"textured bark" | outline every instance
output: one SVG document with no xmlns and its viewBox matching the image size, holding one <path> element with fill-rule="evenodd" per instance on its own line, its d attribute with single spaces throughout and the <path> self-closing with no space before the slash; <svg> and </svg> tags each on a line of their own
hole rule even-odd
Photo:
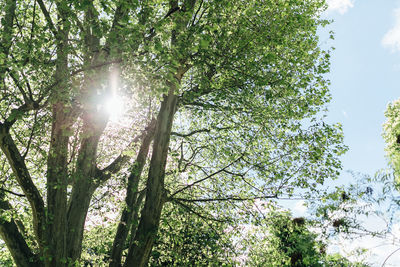
<svg viewBox="0 0 400 267">
<path fill-rule="evenodd" d="M 110 267 L 116 267 L 121 266 L 121 262 L 122 252 L 125 246 L 125 245 L 129 230 L 135 222 L 134 218 L 138 213 L 139 207 L 141 202 L 139 197 L 138 187 L 143 168 L 146 162 L 147 155 L 149 150 L 150 144 L 154 134 L 154 126 L 152 122 L 147 130 L 143 139 L 141 145 L 138 155 L 130 174 L 128 178 L 127 194 L 125 200 L 125 204 L 117 230 L 114 240 L 110 260 Z"/>
<path fill-rule="evenodd" d="M 84 138 L 81 144 L 80 153 L 77 161 L 76 172 L 74 175 L 74 183 L 68 209 L 67 217 L 68 221 L 67 250 L 67 256 L 73 261 L 80 258 L 83 236 L 84 226 L 91 199 L 94 192 L 98 185 L 95 180 L 96 170 L 96 158 L 98 142 L 105 126 L 105 122 L 102 123 L 94 121 L 93 122 L 90 117 L 86 122 L 82 136 L 89 136 Z"/>
<path fill-rule="evenodd" d="M 108 121 L 108 115 L 97 110 L 97 104 L 92 98 L 98 94 L 97 90 L 100 89 L 108 71 L 107 64 L 103 68 L 97 69 L 95 73 L 89 71 L 85 76 L 85 84 L 82 90 L 80 98 L 83 100 L 83 121 L 84 125 L 82 135 L 82 139 L 76 166 L 76 172 L 73 176 L 73 187 L 71 196 L 68 207 L 67 220 L 68 220 L 67 249 L 67 255 L 73 261 L 79 259 L 81 254 L 84 226 L 91 199 L 96 188 L 111 175 L 103 175 L 98 172 L 96 163 L 98 143 Z M 87 48 L 85 55 L 85 66 L 94 66 L 106 62 L 110 57 L 110 51 L 116 41 L 115 37 L 119 35 L 119 21 L 126 17 L 129 10 L 125 7 L 118 6 L 114 15 L 112 28 L 107 39 L 105 47 L 102 49 L 99 37 L 92 33 L 99 31 L 99 23 L 98 14 L 92 2 L 88 2 L 87 9 L 85 15 L 84 27 L 86 32 L 85 41 Z M 115 167 L 118 169 L 119 162 L 124 162 L 124 157 L 121 157 L 111 169 Z M 106 94 L 110 92 L 103 91 Z"/>
<path fill-rule="evenodd" d="M 72 195 L 74 201 L 70 202 L 68 209 L 68 221 L 67 250 L 67 254 L 70 259 L 74 261 L 80 258 L 82 247 L 82 241 L 83 237 L 84 225 L 91 198 L 92 198 L 95 188 L 87 182 L 82 182 L 84 186 L 76 187 Z"/>
<path fill-rule="evenodd" d="M 0 200 L 0 235 L 2 240 L 4 241 L 12 256 L 16 265 L 19 267 L 31 267 L 41 266 L 36 257 L 31 251 L 26 243 L 24 238 L 19 231 L 17 226 L 15 222 L 12 218 L 6 219 L 1 217 L 3 212 L 11 209 L 9 203 L 1 199 Z"/>
<path fill-rule="evenodd" d="M 59 266 L 66 266 L 67 259 L 66 248 L 67 220 L 67 199 L 68 171 L 67 167 L 68 155 L 69 130 L 72 123 L 71 112 L 67 112 L 66 104 L 69 97 L 69 89 L 66 82 L 68 78 L 68 55 L 65 48 L 68 46 L 68 27 L 65 22 L 67 17 L 62 7 L 58 7 L 59 17 L 63 22 L 63 27 L 59 29 L 57 36 L 59 40 L 57 47 L 57 54 L 55 80 L 63 81 L 55 88 L 53 98 L 55 102 L 52 108 L 52 126 L 50 146 L 47 164 L 47 228 L 47 245 L 49 249 L 46 252 L 46 266 L 58 267 Z"/>
<path fill-rule="evenodd" d="M 165 169 L 172 125 L 178 97 L 174 94 L 175 86 L 171 84 L 171 88 L 168 95 L 164 99 L 161 105 L 160 110 L 158 115 L 151 160 L 147 183 L 145 204 L 141 214 L 139 225 L 133 242 L 129 249 L 127 259 L 124 266 L 136 266 L 141 267 L 147 265 L 152 247 L 157 233 L 162 209 L 165 198 L 164 180 L 165 174 Z"/>
<path fill-rule="evenodd" d="M 104 81 L 107 68 L 103 67 L 94 72 L 89 71 L 85 73 L 84 83 L 79 96 L 83 106 L 83 113 L 82 117 L 83 123 L 83 127 L 81 137 L 81 143 L 75 168 L 76 170 L 72 177 L 73 183 L 72 193 L 69 202 L 67 216 L 68 225 L 67 240 L 67 256 L 73 261 L 78 260 L 81 254 L 84 226 L 91 199 L 98 184 L 96 180 L 96 172 L 97 168 L 96 163 L 98 142 L 106 126 L 108 118 L 104 113 L 98 112 L 96 102 L 93 98 L 98 94 L 98 90 L 102 88 L 102 81 Z M 85 12 L 84 24 L 85 34 L 85 43 L 87 50 L 85 53 L 85 66 L 91 66 L 103 63 L 108 54 L 101 50 L 100 41 L 99 37 L 92 34 L 98 30 L 99 26 L 98 14 L 92 2 L 88 2 Z"/>
<path fill-rule="evenodd" d="M 32 210 L 34 231 L 40 247 L 43 248 L 43 231 L 45 224 L 45 216 L 44 203 L 40 193 L 37 188 L 34 184 L 26 166 L 24 160 L 19 151 L 14 141 L 11 136 L 7 127 L 0 123 L 0 146 L 7 159 L 9 164 L 11 167 L 18 183 L 23 191 L 29 202 Z"/>
<path fill-rule="evenodd" d="M 65 264 L 59 260 L 66 260 L 66 241 L 67 219 L 66 215 L 67 207 L 67 187 L 68 183 L 67 162 L 67 155 L 68 137 L 65 133 L 65 129 L 66 121 L 65 115 L 63 111 L 63 106 L 60 102 L 53 106 L 53 118 L 52 133 L 50 145 L 50 150 L 47 167 L 47 200 L 48 206 L 47 221 L 48 225 L 47 238 L 47 243 L 49 247 L 48 256 L 48 266 L 64 266 Z"/>
</svg>

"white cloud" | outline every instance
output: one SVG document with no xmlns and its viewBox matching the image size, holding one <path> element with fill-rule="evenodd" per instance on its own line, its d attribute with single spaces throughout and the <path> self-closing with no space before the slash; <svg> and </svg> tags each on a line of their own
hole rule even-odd
<svg viewBox="0 0 400 267">
<path fill-rule="evenodd" d="M 348 118 L 348 115 L 346 111 L 344 110 L 342 110 L 342 113 L 345 118 Z"/>
<path fill-rule="evenodd" d="M 343 14 L 345 13 L 351 8 L 354 6 L 354 0 L 327 0 L 328 8 L 327 10 L 328 12 L 333 11 L 340 12 L 338 13 Z"/>
<path fill-rule="evenodd" d="M 394 10 L 395 22 L 394 26 L 385 34 L 381 42 L 384 47 L 391 48 L 392 52 L 396 51 L 400 51 L 400 8 Z"/>
</svg>

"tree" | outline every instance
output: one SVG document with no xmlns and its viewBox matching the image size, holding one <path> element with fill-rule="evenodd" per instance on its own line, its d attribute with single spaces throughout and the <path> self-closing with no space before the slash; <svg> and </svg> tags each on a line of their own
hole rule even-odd
<svg viewBox="0 0 400 267">
<path fill-rule="evenodd" d="M 292 218 L 289 212 L 277 211 L 272 211 L 259 221 L 259 225 L 253 225 L 249 228 L 247 236 L 242 239 L 248 248 L 245 263 L 246 266 L 288 266 L 296 267 L 311 266 L 315 267 L 320 266 L 369 266 L 360 262 L 352 262 L 345 258 L 339 254 L 329 254 L 326 252 L 329 240 L 323 238 L 310 230 L 310 227 L 315 226 L 314 222 L 308 220 L 302 217 Z"/>
<path fill-rule="evenodd" d="M 150 261 L 150 266 L 233 266 L 232 252 L 233 248 L 229 236 L 224 233 L 224 229 L 226 228 L 226 224 L 219 222 L 206 220 L 190 213 L 181 207 L 175 207 L 169 205 L 163 209 L 164 214 L 151 256 Z"/>
<path fill-rule="evenodd" d="M 85 231 L 85 223 L 96 211 L 94 203 L 123 204 L 110 251 L 109 266 L 146 266 L 158 231 L 164 203 L 177 205 L 203 218 L 230 221 L 241 216 L 254 200 L 292 196 L 297 188 L 313 190 L 326 179 L 336 177 L 340 168 L 339 155 L 345 151 L 339 126 L 325 124 L 318 115 L 330 98 L 324 74 L 329 71 L 329 53 L 318 47 L 317 28 L 328 23 L 318 17 L 324 9 L 324 0 L 205 1 L 201 0 L 140 1 L 128 0 L 110 1 L 104 0 L 86 1 L 2 0 L 0 67 L 1 113 L 0 140 L 3 184 L 0 197 L 0 233 L 17 266 L 64 266 L 79 262 Z M 124 116 L 117 117 L 107 111 L 107 107 L 119 107 L 118 96 L 126 102 Z M 120 189 L 127 192 L 118 202 Z"/>
<path fill-rule="evenodd" d="M 383 135 L 386 145 L 387 158 L 389 159 L 389 164 L 392 169 L 397 173 L 399 172 L 400 168 L 400 160 L 399 156 L 400 144 L 400 101 L 396 100 L 388 104 L 387 109 L 385 113 L 387 120 L 384 125 L 383 130 Z M 396 184 L 398 179 L 396 176 Z"/>
</svg>

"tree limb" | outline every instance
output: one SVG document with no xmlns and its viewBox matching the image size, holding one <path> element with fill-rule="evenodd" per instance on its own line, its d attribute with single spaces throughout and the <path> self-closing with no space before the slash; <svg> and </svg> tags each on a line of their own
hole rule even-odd
<svg viewBox="0 0 400 267">
<path fill-rule="evenodd" d="M 37 0 L 38 3 L 43 14 L 44 15 L 48 25 L 54 36 L 54 37 L 58 38 L 58 31 L 55 26 L 47 9 L 43 1 L 41 0 Z"/>
<path fill-rule="evenodd" d="M 204 133 L 202 132 L 208 133 L 212 130 L 209 129 L 197 129 L 199 130 L 195 130 L 189 133 L 185 134 L 175 132 L 171 132 L 171 136 L 172 135 L 180 137 L 189 137 L 198 133 Z"/>
<path fill-rule="evenodd" d="M 25 241 L 25 240 L 21 233 L 19 232 L 18 227 L 13 218 L 4 218 L 2 214 L 6 211 L 11 211 L 11 205 L 6 201 L 0 198 L 0 235 L 5 243 L 15 262 L 18 267 L 40 266 L 37 257 L 32 252 Z M 10 216 L 9 214 L 5 216 Z"/>
<path fill-rule="evenodd" d="M 33 182 L 29 172 L 21 155 L 16 145 L 9 132 L 9 129 L 5 125 L 0 123 L 0 145 L 1 149 L 5 155 L 16 177 L 17 181 L 27 198 L 29 202 L 32 209 L 34 230 L 40 245 L 42 245 L 43 240 L 43 236 L 42 232 L 45 226 L 45 216 L 44 203 L 39 191 Z"/>
<path fill-rule="evenodd" d="M 226 222 L 226 220 L 222 220 L 211 217 L 208 217 L 203 215 L 196 211 L 192 208 L 184 203 L 183 203 L 178 199 L 173 199 L 173 201 L 177 203 L 190 212 L 196 215 L 206 221 L 210 221 L 210 220 L 223 223 L 224 222 Z"/>
<path fill-rule="evenodd" d="M 128 178 L 127 194 L 125 200 L 126 205 L 123 210 L 117 230 L 114 240 L 110 260 L 110 267 L 114 267 L 121 266 L 122 251 L 129 231 L 132 225 L 131 236 L 135 236 L 134 230 L 136 230 L 139 210 L 140 205 L 145 195 L 145 191 L 143 191 L 139 194 L 138 190 L 140 178 L 144 167 L 151 142 L 154 136 L 155 126 L 155 120 L 153 120 L 148 128 L 144 137 L 135 162 L 130 171 L 130 174 Z"/>
<path fill-rule="evenodd" d="M 228 168 L 238 161 L 243 157 L 243 155 L 241 156 L 223 168 L 205 177 L 190 184 L 178 190 L 169 196 L 169 199 L 171 199 L 176 195 L 181 192 L 190 188 L 195 185 L 204 181 L 222 172 L 226 169 Z"/>
<path fill-rule="evenodd" d="M 267 199 L 276 198 L 278 197 L 276 194 L 274 195 L 257 196 L 251 197 L 245 197 L 231 196 L 216 198 L 204 198 L 194 199 L 174 198 L 170 200 L 174 200 L 186 202 L 207 202 L 226 201 L 246 201 L 260 199 Z"/>
</svg>

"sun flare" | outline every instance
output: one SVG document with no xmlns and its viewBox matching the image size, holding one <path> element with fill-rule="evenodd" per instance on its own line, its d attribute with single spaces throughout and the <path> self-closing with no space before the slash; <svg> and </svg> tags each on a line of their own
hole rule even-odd
<svg viewBox="0 0 400 267">
<path fill-rule="evenodd" d="M 117 95 L 113 95 L 108 99 L 106 101 L 106 106 L 105 104 L 106 111 L 109 115 L 110 116 L 110 120 L 115 121 L 121 118 L 124 112 L 124 102 L 122 98 Z"/>
</svg>

